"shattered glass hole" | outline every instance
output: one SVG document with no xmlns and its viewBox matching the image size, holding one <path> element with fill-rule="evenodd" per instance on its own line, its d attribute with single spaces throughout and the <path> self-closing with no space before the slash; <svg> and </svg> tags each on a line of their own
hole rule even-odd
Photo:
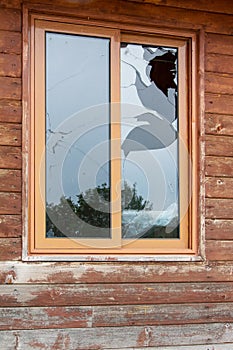
<svg viewBox="0 0 233 350">
<path fill-rule="evenodd" d="M 177 97 L 178 90 L 177 83 L 177 68 L 178 48 L 158 47 L 127 43 L 122 43 L 121 48 L 121 103 L 126 106 L 123 110 L 121 118 L 122 123 L 121 132 L 122 166 L 122 238 L 129 238 L 179 238 L 179 181 L 178 162 Z M 132 106 L 138 106 L 138 110 L 133 113 L 128 113 Z M 128 201 L 124 206 L 124 200 L 127 191 Z M 134 184 L 130 193 L 129 184 Z"/>
</svg>

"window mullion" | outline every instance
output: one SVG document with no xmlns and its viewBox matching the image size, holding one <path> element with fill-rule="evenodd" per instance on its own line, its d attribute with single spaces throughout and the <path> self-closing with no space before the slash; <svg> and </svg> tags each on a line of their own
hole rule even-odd
<svg viewBox="0 0 233 350">
<path fill-rule="evenodd" d="M 110 157 L 111 159 L 111 222 L 112 238 L 113 244 L 116 248 L 121 247 L 121 135 L 120 112 L 120 31 L 116 30 L 115 35 L 112 37 L 111 44 L 110 58 L 111 62 L 110 66 L 111 85 L 110 87 L 111 91 L 111 106 L 110 110 L 111 116 L 111 125 L 110 129 L 111 145 Z"/>
</svg>

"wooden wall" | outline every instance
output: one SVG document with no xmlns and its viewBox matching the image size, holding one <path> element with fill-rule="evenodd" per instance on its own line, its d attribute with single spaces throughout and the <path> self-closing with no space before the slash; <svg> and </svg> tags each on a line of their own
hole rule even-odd
<svg viewBox="0 0 233 350">
<path fill-rule="evenodd" d="M 93 1 L 75 0 L 57 0 L 38 0 L 52 10 L 61 6 L 61 12 L 76 14 L 89 7 L 90 15 L 94 17 L 104 13 L 107 18 L 124 20 L 130 14 L 133 21 L 150 21 L 163 26 L 170 25 L 182 28 L 204 28 L 205 34 L 205 122 L 199 141 L 205 157 L 205 183 L 202 187 L 202 196 L 205 192 L 205 251 L 206 257 L 203 262 L 161 262 L 151 263 L 89 262 L 85 263 L 71 262 L 21 262 L 21 125 L 22 117 L 21 93 L 22 17 L 20 0 L 0 0 L 0 348 L 5 350 L 56 349 L 129 349 L 192 350 L 233 350 L 233 35 L 233 2 L 225 0 L 200 1 L 172 0 Z"/>
</svg>

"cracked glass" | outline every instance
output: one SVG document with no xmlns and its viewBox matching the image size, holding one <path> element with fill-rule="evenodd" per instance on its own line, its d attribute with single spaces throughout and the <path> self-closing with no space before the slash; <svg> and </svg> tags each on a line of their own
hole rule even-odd
<svg viewBox="0 0 233 350">
<path fill-rule="evenodd" d="M 90 36 L 46 32 L 46 206 L 46 237 L 103 238 L 111 238 L 110 191 L 110 81 L 110 39 Z M 121 230 L 123 239 L 154 238 L 179 238 L 179 180 L 177 87 L 178 83 L 178 49 L 173 47 L 152 46 L 122 42 L 120 48 L 121 98 L 121 169 Z"/>
<path fill-rule="evenodd" d="M 121 43 L 121 95 L 122 113 L 121 118 L 122 186 L 121 194 L 122 202 L 122 239 L 151 238 L 179 238 L 179 201 L 178 130 L 177 86 L 178 76 L 178 52 L 177 48 L 150 46 L 128 43 Z"/>
<path fill-rule="evenodd" d="M 54 237 L 95 238 L 111 238 L 110 231 L 110 198 L 109 139 L 109 114 L 110 90 L 109 86 L 110 82 L 109 64 L 110 40 L 105 38 L 48 32 L 46 32 L 46 237 L 50 238 Z"/>
</svg>

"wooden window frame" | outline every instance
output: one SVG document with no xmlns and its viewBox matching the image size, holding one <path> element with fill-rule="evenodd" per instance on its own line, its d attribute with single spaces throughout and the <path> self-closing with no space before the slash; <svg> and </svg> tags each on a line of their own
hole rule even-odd
<svg viewBox="0 0 233 350">
<path fill-rule="evenodd" d="M 58 17 L 25 11 L 24 18 L 24 45 L 23 100 L 24 128 L 24 138 L 23 145 L 24 155 L 23 170 L 28 179 L 24 184 L 23 197 L 24 223 L 23 260 L 75 260 L 106 259 L 111 260 L 138 259 L 152 259 L 156 256 L 197 256 L 198 250 L 198 238 L 197 234 L 198 220 L 198 181 L 197 170 L 198 166 L 197 119 L 197 33 L 170 29 L 162 30 L 157 28 L 127 25 L 118 26 L 114 24 L 97 21 L 89 21 Z M 93 240 L 88 240 L 64 238 L 45 238 L 45 208 L 42 193 L 45 187 L 44 182 L 45 178 L 44 173 L 45 167 L 43 158 L 44 144 L 45 122 L 41 122 L 45 109 L 45 75 L 44 34 L 46 30 L 50 31 L 106 37 L 111 38 L 111 102 L 120 102 L 120 68 L 118 74 L 114 73 L 119 65 L 119 51 L 120 43 L 124 41 L 135 43 L 178 47 L 179 77 L 179 100 L 178 105 L 180 138 L 187 148 L 191 161 L 190 165 L 185 152 L 179 151 L 179 158 L 183 161 L 179 161 L 180 209 L 182 214 L 188 209 L 180 223 L 180 239 L 148 239 L 130 240 L 121 247 L 121 234 L 120 225 L 121 221 L 120 200 L 116 200 L 118 194 L 111 190 L 111 197 L 116 206 L 112 215 L 112 225 L 114 229 L 112 233 L 113 240 L 106 240 L 98 239 L 93 248 Z M 120 144 L 120 114 L 119 107 L 113 107 L 111 111 L 111 144 Z M 117 183 L 120 179 L 120 147 L 111 147 L 111 183 Z"/>
</svg>

